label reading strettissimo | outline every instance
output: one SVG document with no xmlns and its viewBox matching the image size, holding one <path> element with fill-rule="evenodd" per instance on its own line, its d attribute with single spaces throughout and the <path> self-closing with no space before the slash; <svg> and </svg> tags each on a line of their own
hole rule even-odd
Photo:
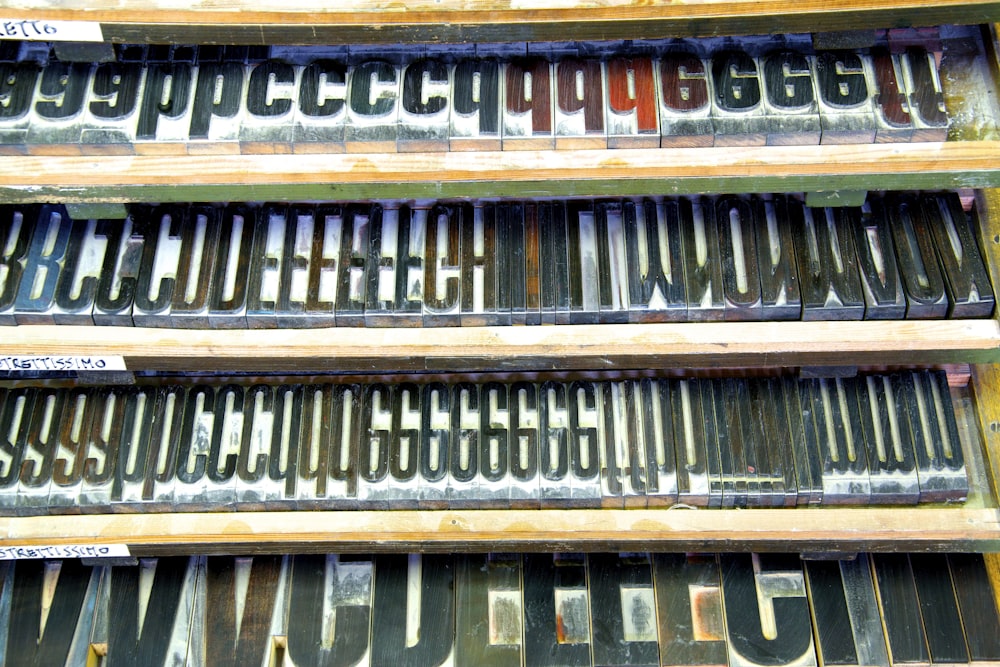
<svg viewBox="0 0 1000 667">
<path fill-rule="evenodd" d="M 125 371 L 126 367 L 123 357 L 114 355 L 108 356 L 13 355 L 0 356 L 0 372 L 74 371 Z"/>
<path fill-rule="evenodd" d="M 120 543 L 110 545 L 61 545 L 39 546 L 16 546 L 0 547 L 0 561 L 9 560 L 36 559 L 85 558 L 121 558 L 130 556 L 128 546 Z"/>
</svg>

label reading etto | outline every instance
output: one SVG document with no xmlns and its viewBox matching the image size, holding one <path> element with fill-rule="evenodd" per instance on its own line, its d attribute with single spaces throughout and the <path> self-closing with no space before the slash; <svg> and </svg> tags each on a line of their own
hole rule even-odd
<svg viewBox="0 0 1000 667">
<path fill-rule="evenodd" d="M 0 39 L 13 39 L 31 41 L 60 41 L 99 42 L 104 41 L 101 26 L 98 22 L 64 21 L 53 21 L 26 19 L 16 19 L 0 18 Z"/>
</svg>

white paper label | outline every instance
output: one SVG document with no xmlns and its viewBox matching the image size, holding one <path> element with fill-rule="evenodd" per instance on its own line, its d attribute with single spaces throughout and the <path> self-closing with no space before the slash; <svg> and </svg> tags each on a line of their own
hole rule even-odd
<svg viewBox="0 0 1000 667">
<path fill-rule="evenodd" d="M 99 22 L 73 21 L 59 21 L 0 18 L 0 39 L 22 40 L 29 41 L 59 41 L 100 42 L 104 41 L 101 26 Z"/>
<path fill-rule="evenodd" d="M 110 545 L 66 545 L 18 547 L 14 546 L 0 547 L 0 561 L 9 560 L 34 559 L 85 558 L 116 558 L 131 557 L 127 545 L 121 544 L 112 544 Z"/>
<path fill-rule="evenodd" d="M 63 371 L 127 371 L 123 356 L 114 355 L 106 356 L 77 356 L 15 355 L 13 356 L 0 356 L 0 371 L 12 372 Z"/>
</svg>

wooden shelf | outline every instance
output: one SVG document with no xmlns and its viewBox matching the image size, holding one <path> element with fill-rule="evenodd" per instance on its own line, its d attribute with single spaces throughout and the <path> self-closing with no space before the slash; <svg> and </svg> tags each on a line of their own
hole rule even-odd
<svg viewBox="0 0 1000 667">
<path fill-rule="evenodd" d="M 48 0 L 4 0 L 0 5 L 3 18 L 89 21 L 100 22 L 105 40 L 128 43 L 153 42 L 250 44 L 501 41 L 562 40 L 569 34 L 578 40 L 631 39 L 672 36 L 831 31 L 893 26 L 916 26 L 946 23 L 982 23 L 1000 20 L 1000 2 L 993 0 L 739 0 L 594 0 L 541 0 L 535 3 L 519 0 L 419 0 L 403 3 L 374 0 L 328 2 L 297 0 L 267 4 L 248 0 L 197 0 L 186 4 L 170 0 L 125 1 L 113 0 L 71 0 L 55 3 Z"/>
<path fill-rule="evenodd" d="M 276 373 L 313 372 L 438 372 L 583 370 L 826 366 L 831 365 L 878 366 L 1000 362 L 1000 324 L 993 319 L 952 321 L 712 323 L 437 328 L 433 329 L 349 328 L 298 330 L 196 330 L 39 325 L 1 328 L 3 355 L 122 355 L 129 371 L 196 371 Z"/>
<path fill-rule="evenodd" d="M 566 151 L 527 151 L 304 155 L 64 156 L 4 156 L 0 163 L 0 203 L 51 202 L 91 203 L 95 202 L 275 201 L 444 198 L 615 196 L 739 192 L 811 192 L 1000 187 L 1000 140 L 934 143 L 735 148 L 639 149 Z"/>
</svg>

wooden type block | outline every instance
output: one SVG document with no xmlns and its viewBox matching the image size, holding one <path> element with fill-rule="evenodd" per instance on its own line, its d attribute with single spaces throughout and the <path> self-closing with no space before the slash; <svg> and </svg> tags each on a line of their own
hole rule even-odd
<svg viewBox="0 0 1000 667">
<path fill-rule="evenodd" d="M 153 413 L 152 425 L 149 434 L 149 442 L 142 491 L 142 506 L 144 510 L 155 511 L 169 511 L 173 505 L 176 470 L 176 463 L 182 431 L 185 389 L 177 386 L 167 386 L 157 389 L 152 409 Z"/>
<path fill-rule="evenodd" d="M 645 199 L 641 203 L 624 200 L 621 211 L 624 240 L 624 276 L 619 280 L 627 286 L 628 321 L 635 322 L 682 321 L 687 317 L 683 253 L 678 216 L 668 216 L 663 203 Z"/>
<path fill-rule="evenodd" d="M 16 300 L 25 266 L 25 262 L 38 214 L 37 207 L 17 207 L 5 206 L 0 209 L 0 288 L 0 325 L 15 325 L 14 311 Z"/>
<path fill-rule="evenodd" d="M 906 554 L 872 554 L 871 558 L 876 588 L 891 665 L 930 665 L 931 661 L 927 646 L 927 638 L 910 561 Z"/>
<path fill-rule="evenodd" d="M 455 570 L 456 592 L 456 640 L 455 651 L 456 665 L 460 667 L 520 667 L 523 663 L 523 623 L 524 603 L 522 597 L 520 557 L 516 554 L 456 555 Z"/>
<path fill-rule="evenodd" d="M 501 84 L 502 65 L 494 58 L 464 58 L 454 65 L 451 75 L 452 86 L 450 99 L 449 134 L 449 151 L 500 150 L 502 145 L 501 112 L 505 107 L 504 94 L 506 89 Z"/>
<path fill-rule="evenodd" d="M 874 91 L 870 89 L 871 61 L 869 55 L 848 51 L 824 51 L 815 55 L 813 69 L 816 74 L 821 125 L 822 131 L 821 144 L 843 144 L 874 143 L 876 136 L 875 112 L 873 100 Z"/>
<path fill-rule="evenodd" d="M 748 479 L 748 505 L 762 507 L 775 506 L 783 497 L 783 479 L 776 490 L 772 483 L 770 453 L 764 438 L 763 426 L 756 404 L 752 401 L 754 380 L 743 380 L 739 395 L 739 400 L 737 404 L 744 441 L 745 460 Z"/>
<path fill-rule="evenodd" d="M 82 487 L 84 466 L 86 461 L 85 438 L 90 429 L 97 389 L 76 388 L 68 391 L 63 410 L 58 416 L 58 420 L 55 447 L 47 507 L 48 513 L 60 513 L 75 514 L 79 512 L 78 499 Z"/>
<path fill-rule="evenodd" d="M 925 371 L 911 373 L 920 428 L 923 435 L 921 448 L 918 442 L 915 450 L 921 501 L 963 501 L 969 492 L 969 481 L 946 377 L 942 373 Z"/>
<path fill-rule="evenodd" d="M 761 287 L 762 316 L 763 320 L 796 320 L 802 317 L 802 304 L 797 267 L 795 263 L 794 246 L 788 200 L 784 195 L 777 195 L 770 199 L 756 202 L 759 217 L 756 228 L 757 266 Z"/>
<path fill-rule="evenodd" d="M 0 511 L 7 516 L 15 512 L 21 472 L 24 459 L 34 402 L 38 391 L 32 388 L 17 388 L 5 391 L 0 397 L 3 401 L 0 417 Z"/>
<path fill-rule="evenodd" d="M 541 269 L 541 324 L 570 323 L 570 266 L 568 222 L 565 205 L 561 202 L 539 202 L 536 206 L 541 238 L 540 258 L 539 262 Z"/>
<path fill-rule="evenodd" d="M 209 327 L 210 295 L 212 291 L 211 282 L 215 272 L 214 267 L 218 252 L 220 211 L 214 206 L 194 206 L 187 213 L 187 218 L 181 230 L 181 254 L 178 262 L 172 302 L 170 306 L 170 323 L 173 328 L 194 328 L 203 329 Z"/>
<path fill-rule="evenodd" d="M 293 206 L 289 211 L 288 227 L 286 227 L 285 253 L 275 308 L 279 328 L 312 328 L 329 327 L 335 325 L 335 309 L 338 271 L 342 246 L 342 218 L 337 207 L 319 207 Z M 371 209 L 370 229 L 381 226 L 382 208 L 374 204 Z"/>
<path fill-rule="evenodd" d="M 264 509 L 294 509 L 294 499 L 296 495 L 298 454 L 300 443 L 300 432 L 303 392 L 303 385 L 289 385 L 283 384 L 273 388 L 273 426 L 271 438 L 271 453 L 268 461 L 272 495 Z"/>
<path fill-rule="evenodd" d="M 108 513 L 113 495 L 119 458 L 119 447 L 123 433 L 116 427 L 124 421 L 127 400 L 125 390 L 110 387 L 95 397 L 93 417 L 90 421 L 90 431 L 86 434 L 83 454 L 86 458 L 84 466 L 83 479 L 78 500 L 80 513 Z"/>
<path fill-rule="evenodd" d="M 337 278 L 335 312 L 337 326 L 364 326 L 364 311 L 367 300 L 368 271 L 373 267 L 368 267 L 369 237 L 373 219 L 381 212 L 376 210 L 377 204 L 370 207 L 358 204 L 343 208 L 340 238 L 341 242 Z"/>
<path fill-rule="evenodd" d="M 141 387 L 131 387 L 123 392 L 122 397 L 125 402 L 121 421 L 115 425 L 121 430 L 117 452 L 117 464 L 114 470 L 114 479 L 111 491 L 110 508 L 112 512 L 140 512 L 145 510 L 144 498 L 146 483 L 151 471 L 149 457 L 151 440 L 152 426 L 156 414 L 155 407 L 157 392 L 155 388 Z"/>
<path fill-rule="evenodd" d="M 627 418 L 629 427 L 636 435 L 629 438 L 627 443 L 628 463 L 625 472 L 626 485 L 638 496 L 640 490 L 644 491 L 644 499 L 640 506 L 656 507 L 671 506 L 677 502 L 678 483 L 670 389 L 668 382 L 664 380 L 643 379 L 639 381 L 626 383 L 626 394 L 628 410 Z"/>
<path fill-rule="evenodd" d="M 136 130 L 142 92 L 143 67 L 139 63 L 106 62 L 96 66 L 91 79 L 91 94 L 83 114 L 80 140 L 83 152 L 90 153 L 129 155 L 135 153 Z"/>
<path fill-rule="evenodd" d="M 348 67 L 348 98 L 344 139 L 346 152 L 378 153 L 395 152 L 397 148 L 401 85 L 401 67 L 395 63 L 387 60 L 366 59 L 368 55 L 360 55 Z"/>
<path fill-rule="evenodd" d="M 500 248 L 498 242 L 506 238 L 506 232 L 497 229 L 498 224 L 506 224 L 506 218 L 502 214 L 498 216 L 498 210 L 503 208 L 502 204 L 487 203 L 475 206 L 471 216 L 463 216 L 461 220 L 461 310 L 460 321 L 463 326 L 483 326 L 510 323 L 510 313 L 499 311 L 500 291 L 506 287 L 506 282 L 501 278 L 499 269 L 506 264 L 500 253 L 507 255 L 507 248 Z"/>
<path fill-rule="evenodd" d="M 388 447 L 388 475 L 384 498 L 389 508 L 416 508 L 418 499 L 419 469 L 420 463 L 419 450 L 421 439 L 421 395 L 419 386 L 408 382 L 390 387 L 390 410 L 391 414 Z"/>
<path fill-rule="evenodd" d="M 192 65 L 181 61 L 173 61 L 169 63 L 151 63 L 146 66 L 139 113 L 136 128 L 135 153 L 181 155 L 187 154 L 192 118 L 191 107 L 195 92 L 196 71 Z"/>
<path fill-rule="evenodd" d="M 788 199 L 795 253 L 803 303 L 802 320 L 856 320 L 864 318 L 865 302 L 863 296 L 852 235 L 846 215 L 842 210 L 830 208 L 820 209 L 804 207 L 796 200 Z"/>
<path fill-rule="evenodd" d="M 91 637 L 91 644 L 106 645 L 104 661 L 109 667 L 120 665 L 136 665 L 163 666 L 175 664 L 187 654 L 195 604 L 198 557 L 172 557 L 142 560 L 136 565 L 113 565 L 105 572 L 98 597 L 96 614 L 109 620 L 105 626 L 99 623 Z"/>
<path fill-rule="evenodd" d="M 715 135 L 715 146 L 758 146 L 767 144 L 770 126 L 763 100 L 764 94 L 760 67 L 755 57 L 738 47 L 719 50 L 712 54 L 710 61 L 714 94 L 711 114 Z"/>
<path fill-rule="evenodd" d="M 653 558 L 653 576 L 656 594 L 660 664 L 664 667 L 722 667 L 728 664 L 721 587 L 721 576 L 717 557 L 712 554 L 655 554 Z"/>
<path fill-rule="evenodd" d="M 415 152 L 448 151 L 450 143 L 450 120 L 452 83 L 450 79 L 451 66 L 440 58 L 422 58 L 406 64 L 403 68 L 397 141 L 398 152 Z"/>
<path fill-rule="evenodd" d="M 502 150 L 539 150 L 555 147 L 555 141 L 553 67 L 549 61 L 542 58 L 535 57 L 526 59 L 520 58 L 513 59 L 503 64 L 504 100 L 502 118 Z"/>
<path fill-rule="evenodd" d="M 242 101 L 248 99 L 247 88 L 247 73 L 244 64 L 235 62 L 210 62 L 201 58 L 196 67 L 189 118 L 187 149 L 189 153 L 239 153 L 241 148 L 240 141 L 240 130 L 247 113 Z"/>
<path fill-rule="evenodd" d="M 376 579 L 383 574 L 383 561 L 378 568 L 371 559 L 318 555 L 292 555 L 288 588 L 287 619 L 282 619 L 286 629 L 286 657 L 295 664 L 343 665 L 348 666 L 369 665 L 374 645 L 370 640 L 373 618 L 373 588 L 384 584 Z M 400 604 L 398 588 L 390 583 L 398 607 L 406 608 Z"/>
<path fill-rule="evenodd" d="M 875 91 L 874 104 L 876 130 L 875 143 L 908 142 L 913 140 L 914 126 L 905 92 L 900 56 L 882 45 L 871 50 L 872 78 L 871 87 Z"/>
<path fill-rule="evenodd" d="M 538 384 L 527 382 L 516 382 L 510 388 L 510 423 L 511 435 L 509 454 L 509 489 L 510 507 L 515 508 L 537 508 L 540 503 L 540 487 L 541 467 L 539 459 L 541 455 L 541 421 L 542 411 L 548 409 L 542 402 L 549 400 L 549 392 L 540 393 Z M 567 453 L 564 446 L 562 452 Z"/>
<path fill-rule="evenodd" d="M 364 318 L 366 326 L 418 326 L 422 324 L 424 231 L 422 212 L 419 224 L 413 224 L 413 212 L 408 205 L 381 209 L 380 224 L 371 224 L 369 228 L 369 250 Z"/>
<path fill-rule="evenodd" d="M 260 210 L 240 205 L 228 205 L 220 213 L 217 250 L 213 271 L 208 309 L 208 326 L 213 329 L 232 329 L 245 328 L 247 324 L 248 296 L 251 267 L 255 263 L 254 238 L 260 224 L 257 219 Z M 258 281 L 263 276 L 258 272 Z"/>
<path fill-rule="evenodd" d="M 511 426 L 512 407 L 507 385 L 496 382 L 490 382 L 481 387 L 479 475 L 477 479 L 480 507 L 501 508 L 510 507 L 510 469 L 511 449 L 514 444 L 513 433 Z"/>
<path fill-rule="evenodd" d="M 172 325 L 171 313 L 182 254 L 192 252 L 191 244 L 194 240 L 193 227 L 188 226 L 186 211 L 181 207 L 165 205 L 156 207 L 137 207 L 133 209 L 133 219 L 135 232 L 142 237 L 142 252 L 132 315 L 135 326 L 150 327 L 168 327 Z"/>
<path fill-rule="evenodd" d="M 775 506 L 792 507 L 797 504 L 798 492 L 793 444 L 782 382 L 775 378 L 765 378 L 749 382 L 751 411 L 750 418 L 760 424 L 761 429 L 758 452 L 767 462 L 766 466 L 759 467 L 758 474 L 762 480 L 766 479 L 771 487 L 770 505 Z"/>
<path fill-rule="evenodd" d="M 84 125 L 85 106 L 91 86 L 90 82 L 93 66 L 89 63 L 73 63 L 50 60 L 41 71 L 29 117 L 25 140 L 28 152 L 43 155 L 54 149 L 61 153 L 79 153 L 81 137 Z"/>
<path fill-rule="evenodd" d="M 277 301 L 286 253 L 285 245 L 288 235 L 286 231 L 289 225 L 288 216 L 288 207 L 283 204 L 265 205 L 256 218 L 254 224 L 253 243 L 250 255 L 247 282 L 246 313 L 246 326 L 252 329 L 277 327 Z"/>
<path fill-rule="evenodd" d="M 524 272 L 525 294 L 525 308 L 524 325 L 535 326 L 542 324 L 541 272 L 541 252 L 542 238 L 537 216 L 537 207 L 533 204 L 517 204 L 515 208 L 522 211 L 524 226 Z"/>
<path fill-rule="evenodd" d="M 197 572 L 196 595 L 193 608 L 191 632 L 185 664 L 194 667 L 205 667 L 209 665 L 265 667 L 269 665 L 275 637 L 285 634 L 286 601 L 288 570 L 286 557 L 276 556 L 235 557 L 229 556 L 210 556 L 200 559 Z M 305 623 L 309 614 L 296 615 L 296 622 Z"/>
<path fill-rule="evenodd" d="M 808 396 L 799 390 L 803 387 L 793 378 L 783 378 L 781 382 L 785 401 L 785 409 L 789 425 L 790 438 L 789 443 L 793 455 L 797 485 L 797 505 L 817 505 L 823 503 L 822 465 L 814 416 L 810 408 Z"/>
<path fill-rule="evenodd" d="M 864 438 L 860 426 L 860 416 L 856 390 L 848 385 L 855 383 L 853 379 L 825 379 L 801 380 L 800 389 L 811 397 L 810 410 L 815 418 L 822 464 L 823 501 L 824 505 L 851 504 L 868 504 L 871 493 L 867 462 L 867 453 L 863 445 Z"/>
<path fill-rule="evenodd" d="M 283 406 L 293 407 L 291 403 L 283 403 L 279 397 L 276 401 L 275 386 L 258 384 L 250 387 L 244 392 L 243 425 L 240 450 L 237 462 L 235 489 L 235 502 L 238 509 L 260 511 L 268 507 L 279 506 L 283 500 L 286 472 L 282 463 L 282 457 L 287 460 L 288 441 L 274 440 L 275 433 L 282 438 L 291 436 L 291 423 L 286 427 L 283 423 Z M 279 463 L 271 464 L 276 457 Z"/>
<path fill-rule="evenodd" d="M 607 148 L 656 148 L 660 146 L 660 129 L 656 80 L 653 60 L 649 56 L 634 54 L 612 55 L 604 64 L 607 90 L 606 105 L 604 109 L 607 127 Z"/>
<path fill-rule="evenodd" d="M 596 448 L 596 433 L 592 443 L 589 437 L 584 448 L 574 439 L 571 444 L 571 418 L 578 424 L 579 416 L 571 417 L 570 410 L 576 408 L 576 396 L 570 396 L 571 389 L 564 383 L 552 381 L 543 382 L 538 390 L 539 422 L 538 466 L 539 472 L 539 501 L 542 507 L 565 507 L 573 498 L 573 486 L 578 470 L 584 472 L 588 479 L 593 479 L 597 473 L 598 456 Z M 587 456 L 586 466 L 582 460 L 583 455 Z M 577 449 L 572 449 L 570 444 L 577 445 Z"/>
<path fill-rule="evenodd" d="M 660 56 L 656 69 L 657 78 L 660 143 L 661 147 L 705 147 L 714 145 L 716 133 L 713 118 L 713 93 L 712 82 L 706 62 L 695 49 L 694 45 L 690 44 L 675 50 L 669 50 Z"/>
<path fill-rule="evenodd" d="M 454 659 L 455 631 L 455 570 L 451 555 L 384 555 L 375 557 L 375 571 L 372 610 L 371 665 L 397 665 L 401 667 L 432 667 L 448 664 Z"/>
<path fill-rule="evenodd" d="M 301 421 L 299 428 L 299 438 L 295 508 L 299 510 L 310 509 L 328 509 L 331 505 L 329 482 L 331 478 L 330 466 L 332 449 L 334 397 L 334 388 L 330 385 L 304 386 L 302 402 Z"/>
<path fill-rule="evenodd" d="M 904 503 L 916 503 L 919 498 L 919 485 L 911 440 L 905 434 L 905 417 L 900 415 L 894 388 L 889 376 L 867 376 L 856 383 L 861 423 L 867 454 L 872 504 Z"/>
<path fill-rule="evenodd" d="M 624 323 L 629 321 L 629 293 L 627 259 L 624 234 L 624 217 L 623 204 L 618 202 L 597 202 L 594 209 L 597 237 L 597 252 L 599 283 L 599 321 L 607 323 Z"/>
<path fill-rule="evenodd" d="M 362 387 L 353 385 L 336 385 L 332 387 L 332 408 L 330 414 L 329 480 L 327 480 L 328 496 L 327 505 L 332 508 L 356 508 L 358 503 L 359 447 L 361 440 Z"/>
<path fill-rule="evenodd" d="M 865 300 L 865 319 L 903 319 L 906 311 L 906 300 L 901 277 L 898 269 L 890 225 L 882 200 L 875 198 L 862 209 L 847 209 L 846 214 L 854 239 L 862 288 Z"/>
<path fill-rule="evenodd" d="M 0 663 L 7 665 L 38 665 L 65 666 L 83 664 L 87 657 L 89 641 L 94 622 L 93 610 L 97 597 L 102 568 L 83 565 L 76 558 L 63 561 L 35 560 L 23 560 L 9 565 L 4 578 L 5 597 L 9 607 L 4 623 L 0 627 Z"/>
<path fill-rule="evenodd" d="M 246 154 L 260 153 L 265 154 L 291 152 L 294 139 L 296 95 L 296 69 L 292 64 L 276 60 L 269 60 L 261 63 L 249 65 L 245 70 L 247 80 L 244 112 L 238 117 L 238 137 L 240 152 Z"/>
<path fill-rule="evenodd" d="M 51 308 L 53 322 L 59 324 L 77 324 L 81 325 L 94 324 L 92 313 L 95 305 L 97 287 L 102 271 L 106 266 L 106 252 L 108 248 L 108 239 L 106 235 L 97 233 L 98 222 L 94 220 L 79 219 L 70 221 L 71 229 L 62 270 L 59 271 Z"/>
<path fill-rule="evenodd" d="M 817 665 L 803 573 L 797 557 L 793 555 L 775 554 L 722 554 L 721 558 L 722 586 L 730 664 L 734 667 L 752 665 Z"/>
<path fill-rule="evenodd" d="M 957 193 L 926 194 L 922 199 L 921 207 L 931 233 L 942 271 L 949 304 L 948 317 L 989 317 L 993 312 L 995 298 L 973 225 L 963 209 Z"/>
<path fill-rule="evenodd" d="M 715 200 L 712 212 L 719 240 L 719 258 L 722 264 L 723 291 L 725 302 L 725 319 L 732 321 L 759 321 L 762 317 L 762 304 L 761 283 L 757 258 L 756 230 L 765 224 L 759 200 L 749 200 L 733 196 L 725 196 Z"/>
<path fill-rule="evenodd" d="M 568 248 L 570 288 L 569 293 L 570 301 L 569 323 L 598 323 L 600 319 L 600 269 L 598 253 L 598 236 L 593 204 L 589 202 L 570 202 L 568 214 Z"/>
<path fill-rule="evenodd" d="M 896 407 L 897 426 L 900 434 L 901 446 L 912 449 L 917 480 L 918 500 L 922 500 L 925 487 L 931 496 L 947 496 L 947 490 L 939 487 L 948 485 L 943 480 L 936 477 L 934 468 L 943 467 L 941 452 L 935 452 L 933 442 L 927 442 L 929 438 L 940 438 L 940 432 L 931 426 L 931 418 L 936 422 L 937 414 L 931 415 L 933 400 L 922 391 L 923 385 L 915 373 L 894 373 L 888 377 Z"/>
<path fill-rule="evenodd" d="M 483 415 L 487 408 L 482 401 L 481 394 L 482 385 L 467 383 L 459 383 L 453 387 L 454 400 L 457 406 L 452 412 L 451 433 L 453 439 L 449 454 L 449 469 L 447 499 L 449 508 L 474 508 L 479 506 L 479 460 L 481 448 L 481 427 Z"/>
<path fill-rule="evenodd" d="M 522 557 L 523 579 L 525 658 L 532 664 L 541 667 L 571 666 L 576 667 L 588 667 L 592 665 L 590 604 L 587 583 L 587 570 L 583 556 L 578 554 L 526 554 Z"/>
<path fill-rule="evenodd" d="M 29 126 L 32 121 L 32 104 L 35 100 L 35 92 L 38 79 L 42 70 L 38 63 L 30 61 L 20 62 L 0 62 L 0 96 L 8 102 L 0 107 L 0 154 L 23 154 L 28 150 L 26 145 Z"/>
<path fill-rule="evenodd" d="M 609 432 L 608 421 L 612 405 L 605 405 L 601 383 L 575 381 L 569 385 L 567 392 L 567 408 L 569 415 L 568 445 L 570 466 L 567 477 L 570 487 L 570 504 L 575 507 L 597 507 L 607 504 L 611 505 L 620 504 L 620 458 L 607 456 L 606 447 L 610 447 L 607 440 L 616 436 Z"/>
<path fill-rule="evenodd" d="M 907 318 L 944 318 L 948 313 L 949 303 L 928 220 L 920 200 L 909 194 L 897 194 L 886 198 L 885 207 L 894 239 L 899 268 L 907 300 Z"/>
<path fill-rule="evenodd" d="M 505 311 L 509 300 L 511 325 L 527 325 L 529 313 L 527 299 L 527 252 L 525 230 L 524 205 L 517 203 L 510 203 L 501 207 L 498 212 L 498 218 L 506 217 L 506 223 L 501 220 L 497 227 L 506 228 L 508 236 L 505 246 L 508 250 L 505 260 L 501 265 L 501 270 L 505 276 L 509 276 L 506 292 L 510 297 L 500 301 Z"/>
<path fill-rule="evenodd" d="M 14 319 L 19 324 L 52 324 L 55 320 L 55 310 L 54 305 L 56 289 L 67 258 L 73 223 L 62 206 L 45 205 L 40 208 L 34 231 L 24 256 L 23 268 L 17 294 L 14 301 Z"/>
<path fill-rule="evenodd" d="M 16 515 L 23 516 L 37 515 L 46 513 L 58 437 L 58 418 L 65 408 L 66 391 L 54 388 L 40 388 L 35 397 L 30 414 L 24 414 L 28 421 L 28 428 L 23 447 L 13 510 Z"/>
<path fill-rule="evenodd" d="M 390 436 L 393 418 L 392 401 L 392 388 L 380 383 L 364 386 L 362 413 L 361 440 L 359 448 L 359 467 L 358 500 L 361 505 L 368 508 L 388 509 Z"/>
<path fill-rule="evenodd" d="M 788 44 L 793 48 L 785 48 L 766 53 L 759 60 L 764 93 L 762 97 L 765 118 L 766 140 L 767 145 L 815 145 L 821 142 L 821 124 L 814 78 L 809 57 L 793 44 Z"/>
<path fill-rule="evenodd" d="M 347 120 L 347 102 L 348 98 L 347 67 L 341 58 L 320 58 L 307 63 L 299 72 L 298 98 L 292 109 L 291 130 L 292 151 L 296 153 L 336 153 L 345 151 L 345 131 Z"/>
<path fill-rule="evenodd" d="M 630 440 L 634 440 L 638 437 L 630 429 L 626 420 L 628 409 L 624 392 L 624 382 L 603 382 L 599 384 L 597 400 L 601 408 L 597 431 L 599 445 L 598 452 L 600 463 L 600 503 L 602 507 L 620 509 L 625 505 L 625 467 L 628 463 L 627 450 Z M 631 503 L 641 502 L 641 496 L 637 499 L 630 498 Z"/>
<path fill-rule="evenodd" d="M 447 508 L 448 482 L 451 456 L 453 410 L 457 409 L 456 397 L 451 386 L 436 382 L 422 385 L 418 484 L 417 503 L 419 508 L 442 509 Z"/>
<path fill-rule="evenodd" d="M 649 554 L 589 554 L 587 564 L 591 608 L 593 665 L 597 666 L 634 667 L 660 667 L 658 629 L 653 575 Z"/>
<path fill-rule="evenodd" d="M 970 663 L 976 664 L 989 663 L 995 664 L 1000 658 L 1000 618 L 982 554 L 961 554 L 954 553 L 946 555 L 962 621 L 964 633 L 969 653 Z"/>
<path fill-rule="evenodd" d="M 687 317 L 689 321 L 723 320 L 725 313 L 724 289 L 717 226 L 714 222 L 713 209 L 714 203 L 706 197 L 697 202 L 682 198 L 675 200 L 667 200 L 664 204 L 668 220 L 679 219 L 684 251 L 684 282 L 687 292 Z"/>
<path fill-rule="evenodd" d="M 714 410 L 706 415 L 702 397 L 702 380 L 680 380 L 672 383 L 670 388 L 671 410 L 676 445 L 678 497 L 680 503 L 696 506 L 721 506 L 721 479 L 718 475 L 718 455 Z M 708 446 L 716 446 L 711 452 Z M 714 462 L 710 469 L 709 461 Z"/>
<path fill-rule="evenodd" d="M 964 635 L 962 621 L 946 554 L 911 554 L 909 557 L 919 604 L 919 609 L 926 635 L 931 664 L 968 664 L 970 656 Z"/>
<path fill-rule="evenodd" d="M 566 57 L 554 65 L 556 96 L 554 107 L 555 145 L 556 149 L 582 150 L 587 149 L 603 149 L 608 147 L 605 108 L 606 99 L 604 63 L 594 58 Z"/>
<path fill-rule="evenodd" d="M 210 386 L 195 386 L 186 391 L 183 423 L 178 447 L 174 497 L 175 507 L 181 511 L 198 511 L 212 508 L 215 500 L 215 486 L 208 476 L 208 460 L 212 447 L 214 434 L 221 411 L 216 409 L 218 396 L 215 388 Z M 221 424 L 218 425 L 221 436 Z"/>
<path fill-rule="evenodd" d="M 832 561 L 812 560 L 804 562 L 811 615 L 816 634 L 816 647 L 819 663 L 825 667 L 881 667 L 889 664 L 868 558 L 865 554 L 859 554 L 852 560 Z"/>
<path fill-rule="evenodd" d="M 931 53 L 921 46 L 914 45 L 907 48 L 901 56 L 904 86 L 914 128 L 913 141 L 946 141 L 948 132 L 949 119 L 937 62 L 937 54 Z"/>
<path fill-rule="evenodd" d="M 423 325 L 428 326 L 458 326 L 461 322 L 461 228 L 463 219 L 474 216 L 472 207 L 467 205 L 444 206 L 436 205 L 426 215 L 426 243 L 424 249 L 424 276 Z"/>
<path fill-rule="evenodd" d="M 722 483 L 722 506 L 744 508 L 749 505 L 751 496 L 760 497 L 756 472 L 747 460 L 747 454 L 754 455 L 748 449 L 740 413 L 740 404 L 747 401 L 745 382 L 739 379 L 728 378 L 712 382 L 715 405 L 716 420 L 719 427 L 718 433 Z"/>
<path fill-rule="evenodd" d="M 93 324 L 115 326 L 133 326 L 132 313 L 143 251 L 144 238 L 130 215 L 124 220 L 98 220 L 94 231 L 95 237 L 103 237 L 105 245 L 103 263 L 98 276 L 92 312 Z"/>
</svg>

